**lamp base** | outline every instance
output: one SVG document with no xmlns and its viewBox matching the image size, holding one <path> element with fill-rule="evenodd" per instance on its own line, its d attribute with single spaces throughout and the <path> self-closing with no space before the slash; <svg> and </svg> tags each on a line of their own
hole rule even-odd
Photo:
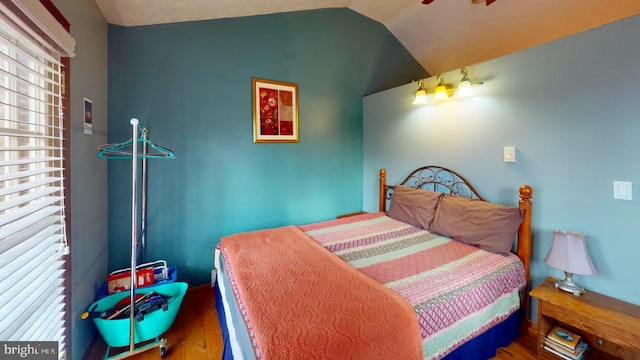
<svg viewBox="0 0 640 360">
<path fill-rule="evenodd" d="M 555 287 L 565 291 L 571 293 L 576 296 L 579 296 L 585 293 L 586 291 L 584 288 L 576 284 L 572 279 L 573 274 L 565 271 L 565 280 L 557 280 L 554 285 Z"/>
</svg>

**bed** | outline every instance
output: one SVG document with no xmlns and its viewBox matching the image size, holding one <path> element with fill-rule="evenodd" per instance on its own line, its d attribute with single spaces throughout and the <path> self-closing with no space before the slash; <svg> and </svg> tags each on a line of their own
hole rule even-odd
<svg viewBox="0 0 640 360">
<path fill-rule="evenodd" d="M 411 172 L 401 183 L 391 186 L 386 184 L 386 171 L 381 169 L 379 175 L 379 212 L 363 214 L 301 226 L 290 226 L 231 235 L 223 238 L 215 250 L 216 287 L 216 306 L 223 335 L 223 359 L 485 359 L 493 357 L 497 348 L 508 345 L 526 327 L 531 243 L 531 186 L 520 186 L 518 207 L 507 207 L 486 202 L 468 181 L 454 171 L 439 166 L 425 166 Z"/>
</svg>

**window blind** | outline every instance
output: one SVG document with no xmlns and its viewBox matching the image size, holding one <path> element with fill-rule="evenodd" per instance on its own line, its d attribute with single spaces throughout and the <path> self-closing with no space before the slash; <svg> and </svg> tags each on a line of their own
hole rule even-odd
<svg viewBox="0 0 640 360">
<path fill-rule="evenodd" d="M 65 323 L 65 297 L 64 281 L 65 256 L 68 252 L 65 230 L 65 214 L 63 154 L 63 120 L 62 107 L 64 80 L 59 52 L 51 51 L 52 47 L 39 41 L 44 38 L 32 27 L 25 29 L 27 23 L 3 6 L 0 10 L 0 341 L 58 341 L 58 358 L 66 358 Z"/>
</svg>

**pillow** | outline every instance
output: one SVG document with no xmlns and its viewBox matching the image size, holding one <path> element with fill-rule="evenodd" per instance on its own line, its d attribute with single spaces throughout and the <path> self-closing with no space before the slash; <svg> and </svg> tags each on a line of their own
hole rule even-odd
<svg viewBox="0 0 640 360">
<path fill-rule="evenodd" d="M 484 250 L 498 254 L 507 255 L 512 249 L 516 233 L 522 220 L 521 212 L 519 208 L 498 205 L 483 201 L 449 195 L 443 195 L 437 209 L 435 218 L 430 231 L 464 243 L 476 246 Z"/>
<path fill-rule="evenodd" d="M 436 208 L 442 194 L 441 193 L 421 189 L 417 189 L 401 185 L 396 185 L 394 191 L 391 201 L 390 207 L 387 215 L 391 218 L 429 230 L 435 216 Z"/>
</svg>

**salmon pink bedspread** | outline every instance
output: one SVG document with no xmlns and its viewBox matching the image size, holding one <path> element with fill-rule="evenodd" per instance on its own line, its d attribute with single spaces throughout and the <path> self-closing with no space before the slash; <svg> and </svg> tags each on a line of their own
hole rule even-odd
<svg viewBox="0 0 640 360">
<path fill-rule="evenodd" d="M 382 212 L 303 226 L 302 230 L 323 246 L 363 273 L 399 294 L 412 305 L 420 325 L 422 350 L 424 359 L 439 359 L 457 348 L 465 342 L 505 319 L 520 307 L 519 290 L 525 286 L 525 277 L 522 263 L 513 253 L 506 257 L 488 252 L 426 231 L 414 226 L 389 218 Z"/>
<path fill-rule="evenodd" d="M 422 359 L 421 335 L 413 308 L 405 299 L 357 270 L 328 251 L 295 226 L 232 235 L 221 239 L 220 249 L 226 263 L 233 292 L 248 329 L 257 359 Z"/>
</svg>

